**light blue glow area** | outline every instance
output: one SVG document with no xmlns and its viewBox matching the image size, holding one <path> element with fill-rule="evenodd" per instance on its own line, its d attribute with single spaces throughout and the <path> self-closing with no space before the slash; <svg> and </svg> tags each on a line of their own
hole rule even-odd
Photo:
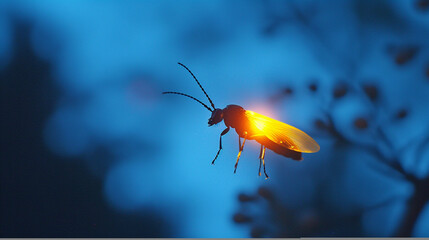
<svg viewBox="0 0 429 240">
<path fill-rule="evenodd" d="M 109 87 L 93 94 L 92 97 L 83 108 L 81 112 L 81 117 L 94 137 L 98 138 L 98 141 L 110 141 L 113 139 L 132 136 L 137 131 L 143 127 L 146 122 L 145 115 L 138 112 L 133 109 L 129 99 L 127 99 L 126 90 L 121 86 L 115 86 L 113 87 Z"/>
<path fill-rule="evenodd" d="M 144 165 L 142 161 L 135 160 L 137 161 L 126 161 L 116 165 L 110 169 L 105 180 L 105 193 L 109 202 L 117 209 L 128 212 L 132 211 L 136 211 L 147 206 L 151 199 L 158 197 L 154 193 L 154 188 L 153 184 L 147 184 L 150 182 L 152 174 L 146 173 L 148 169 Z"/>
</svg>

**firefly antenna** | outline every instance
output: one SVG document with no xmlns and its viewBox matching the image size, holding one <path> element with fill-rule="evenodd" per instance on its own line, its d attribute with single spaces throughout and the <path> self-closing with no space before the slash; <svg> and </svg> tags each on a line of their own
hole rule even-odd
<svg viewBox="0 0 429 240">
<path fill-rule="evenodd" d="M 211 112 L 213 112 L 213 110 L 211 109 L 205 104 L 199 100 L 189 95 L 183 93 L 177 92 L 163 92 L 163 94 L 176 94 L 188 97 L 200 103 L 201 104 Z"/>
<path fill-rule="evenodd" d="M 202 86 L 192 72 L 183 64 L 179 62 L 178 63 L 178 64 L 184 67 L 193 77 L 196 81 L 199 86 L 202 90 L 208 99 L 210 103 L 213 108 L 214 109 L 210 111 L 212 111 L 216 109 L 212 101 L 209 97 L 208 95 Z"/>
</svg>

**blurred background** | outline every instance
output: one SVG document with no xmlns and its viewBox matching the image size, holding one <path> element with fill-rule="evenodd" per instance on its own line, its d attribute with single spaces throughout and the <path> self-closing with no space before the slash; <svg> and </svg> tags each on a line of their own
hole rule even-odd
<svg viewBox="0 0 429 240">
<path fill-rule="evenodd" d="M 0 0 L 0 137 L 0 237 L 210 237 L 403 236 L 429 237 L 429 41 L 429 1 L 311 0 L 157 1 L 153 0 L 57 1 Z M 199 104 L 181 96 L 160 94 L 164 91 L 180 91 L 208 102 L 190 74 L 176 63 L 180 61 L 192 69 L 218 108 L 233 103 L 301 128 L 318 141 L 322 150 L 314 154 L 303 154 L 304 161 L 297 162 L 268 151 L 265 158 L 269 180 L 257 176 L 259 145 L 253 141 L 247 141 L 236 175 L 233 168 L 238 150 L 237 134 L 232 130 L 223 137 L 223 149 L 214 166 L 210 164 L 217 150 L 224 123 L 208 128 L 206 123 L 211 114 Z"/>
</svg>

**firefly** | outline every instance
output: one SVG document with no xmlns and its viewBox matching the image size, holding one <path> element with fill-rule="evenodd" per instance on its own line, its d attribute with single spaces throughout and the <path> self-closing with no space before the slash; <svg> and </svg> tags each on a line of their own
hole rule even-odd
<svg viewBox="0 0 429 240">
<path fill-rule="evenodd" d="M 239 145 L 239 150 L 234 168 L 234 174 L 236 172 L 240 157 L 243 150 L 246 140 L 254 140 L 261 144 L 259 159 L 259 171 L 258 175 L 261 176 L 261 166 L 262 164 L 266 180 L 268 177 L 265 167 L 265 153 L 267 148 L 278 154 L 298 161 L 303 160 L 302 153 L 314 153 L 319 151 L 320 147 L 316 141 L 304 132 L 292 126 L 282 122 L 243 108 L 237 105 L 227 105 L 224 109 L 216 108 L 214 104 L 200 83 L 192 72 L 182 63 L 178 63 L 190 73 L 197 83 L 209 101 L 211 108 L 201 101 L 196 98 L 186 94 L 178 92 L 163 92 L 163 94 L 176 94 L 190 98 L 198 102 L 211 112 L 211 116 L 208 121 L 209 127 L 224 121 L 226 128 L 220 133 L 219 148 L 212 162 L 214 164 L 222 148 L 222 136 L 229 132 L 230 128 L 234 128 L 238 135 Z"/>
</svg>

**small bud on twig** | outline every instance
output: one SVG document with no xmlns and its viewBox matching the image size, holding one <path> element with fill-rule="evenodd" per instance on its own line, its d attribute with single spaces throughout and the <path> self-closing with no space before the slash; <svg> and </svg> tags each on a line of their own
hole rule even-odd
<svg viewBox="0 0 429 240">
<path fill-rule="evenodd" d="M 396 116 L 398 119 L 402 119 L 406 117 L 408 113 L 406 109 L 402 109 L 398 111 L 396 115 Z"/>
<path fill-rule="evenodd" d="M 241 193 L 241 194 L 238 195 L 238 200 L 241 202 L 250 202 L 255 200 L 256 198 L 257 197 L 253 196 Z"/>
<path fill-rule="evenodd" d="M 405 49 L 404 49 L 400 51 L 396 54 L 395 59 L 396 64 L 401 65 L 402 65 L 408 62 L 414 58 L 418 50 L 418 48 L 416 47 L 410 47 Z"/>
<path fill-rule="evenodd" d="M 258 190 L 258 194 L 269 201 L 275 200 L 274 199 L 274 197 L 272 191 L 265 187 L 260 187 Z"/>
<path fill-rule="evenodd" d="M 366 94 L 371 101 L 375 102 L 377 100 L 378 96 L 378 88 L 374 85 L 367 84 L 369 85 L 364 85 L 363 88 Z"/>
<path fill-rule="evenodd" d="M 354 122 L 355 127 L 359 129 L 366 129 L 368 127 L 368 123 L 367 120 L 361 117 L 357 118 L 356 118 Z"/>
<path fill-rule="evenodd" d="M 252 220 L 252 218 L 248 216 L 241 213 L 237 213 L 235 214 L 234 214 L 233 218 L 234 222 L 239 223 L 244 223 L 251 222 Z"/>
<path fill-rule="evenodd" d="M 312 92 L 316 92 L 318 88 L 317 84 L 315 83 L 311 83 L 309 86 L 310 91 Z"/>
<path fill-rule="evenodd" d="M 425 11 L 429 9 L 429 0 L 417 0 L 416 3 L 416 5 L 415 5 L 418 10 L 422 10 Z"/>
</svg>

